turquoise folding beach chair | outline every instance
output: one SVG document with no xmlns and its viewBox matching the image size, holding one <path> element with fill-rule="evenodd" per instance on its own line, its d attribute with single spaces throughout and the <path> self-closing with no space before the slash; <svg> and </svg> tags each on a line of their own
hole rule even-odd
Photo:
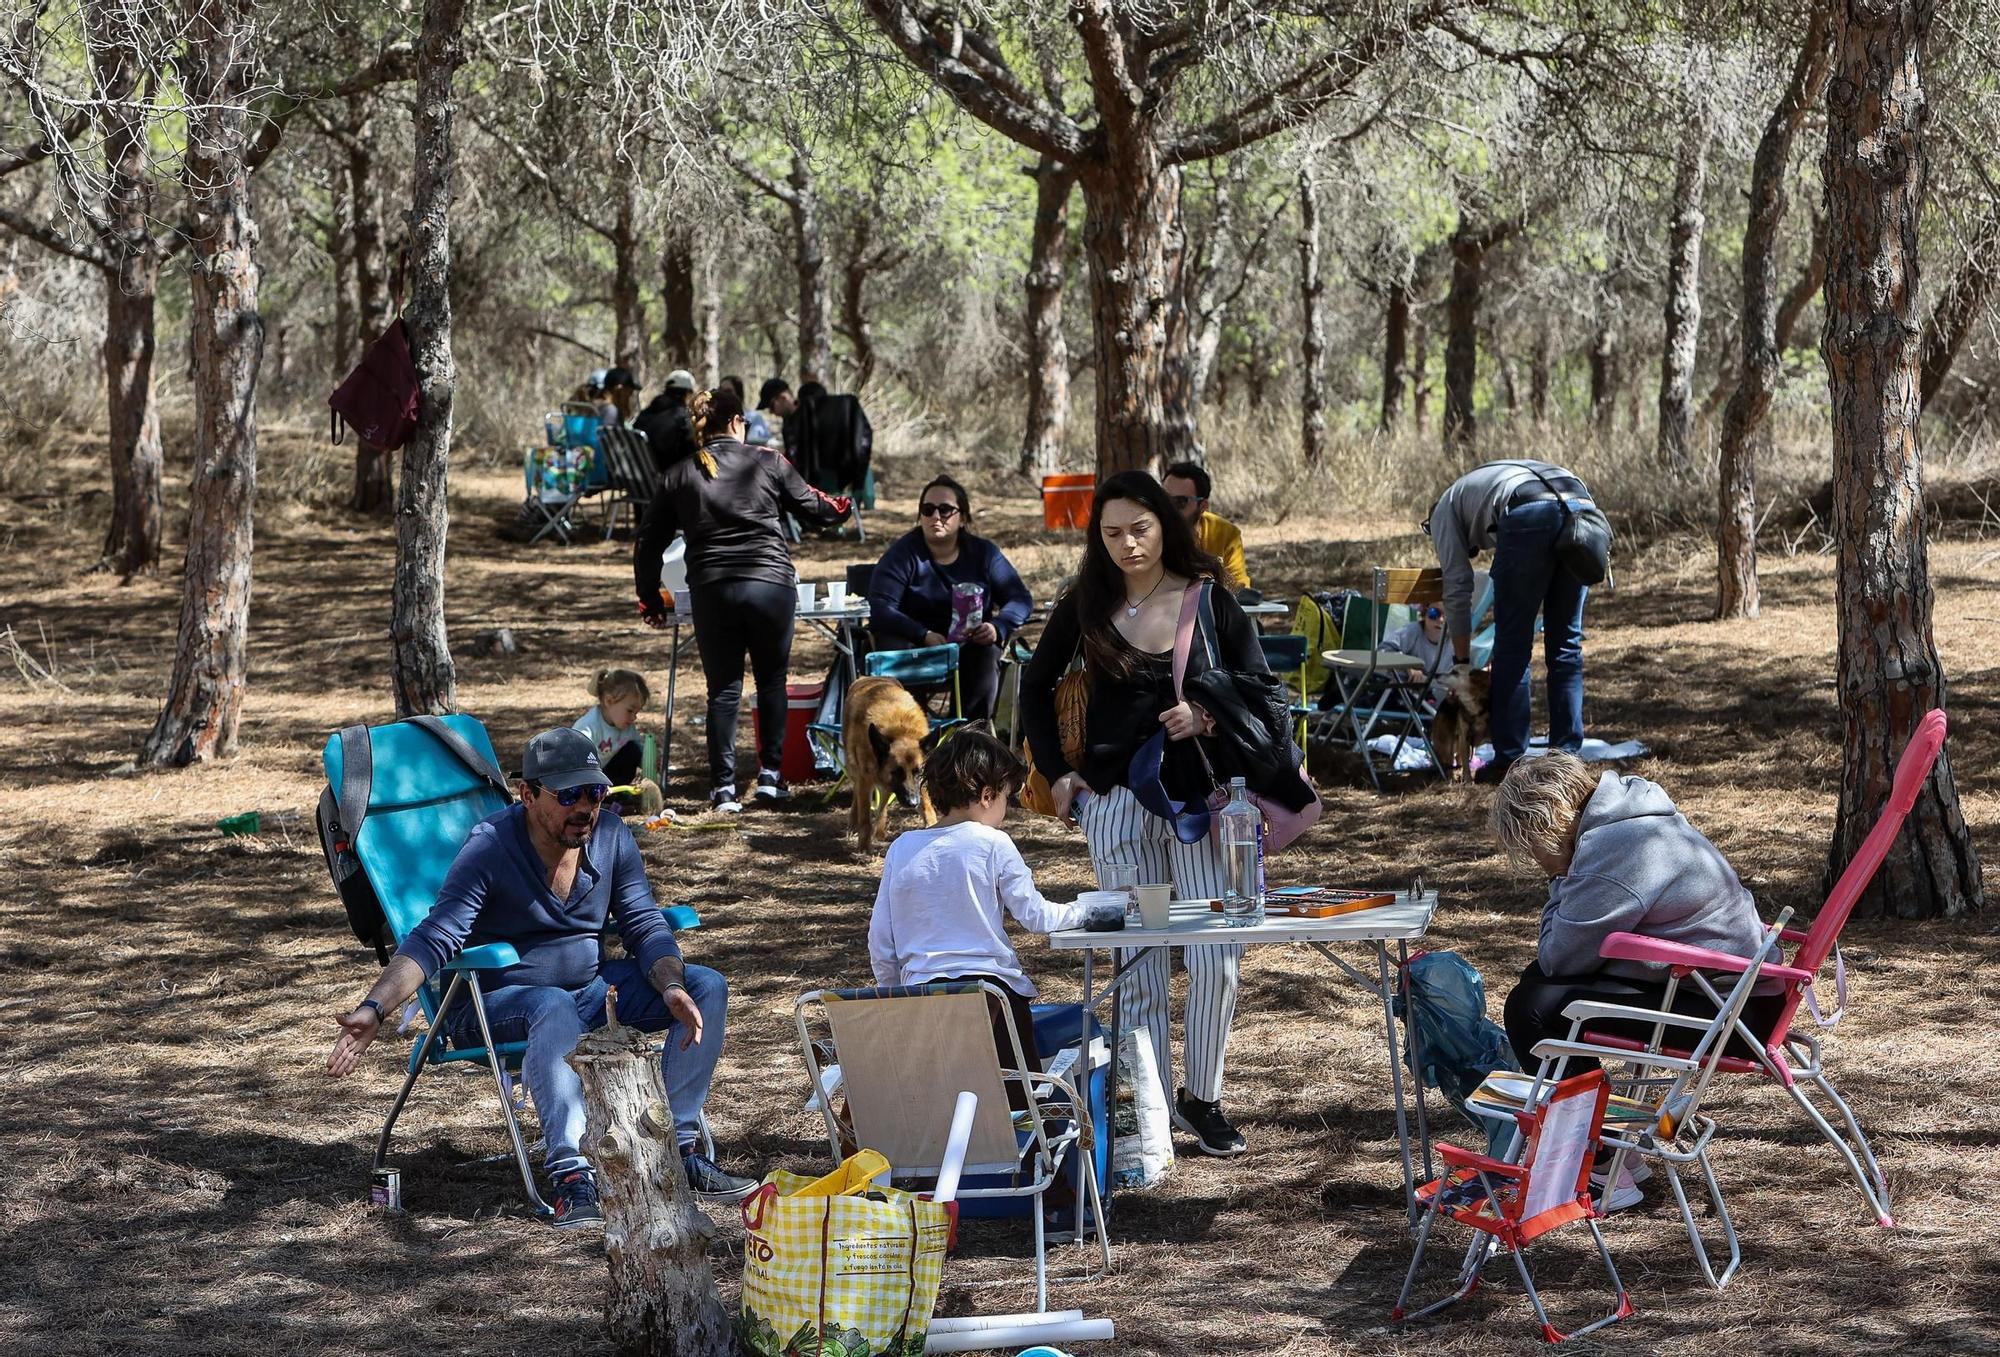
<svg viewBox="0 0 2000 1357">
<path fill-rule="evenodd" d="M 333 834 L 339 847 L 351 850 L 374 893 L 397 945 L 429 914 L 454 859 L 476 824 L 510 804 L 511 792 L 484 726 L 472 716 L 420 717 L 379 727 L 349 727 L 328 737 L 322 757 L 336 811 Z M 430 1066 L 483 1064 L 491 1073 L 525 1195 L 538 1216 L 552 1212 L 537 1190 L 516 1114 L 511 1079 L 518 1071 L 526 1042 L 492 1042 L 479 975 L 517 963 L 514 946 L 500 942 L 463 950 L 417 991 L 427 1030 L 409 1055 L 407 1074 L 378 1137 L 371 1168 L 384 1169 L 392 1131 L 420 1075 Z M 463 993 L 470 996 L 482 1043 L 460 1047 L 448 1040 L 443 1019 Z M 676 932 L 699 926 L 698 915 L 683 905 L 665 909 Z"/>
</svg>

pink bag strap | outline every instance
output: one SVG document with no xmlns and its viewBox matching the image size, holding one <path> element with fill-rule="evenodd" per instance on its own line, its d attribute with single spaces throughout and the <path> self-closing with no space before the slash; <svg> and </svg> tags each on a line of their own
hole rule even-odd
<svg viewBox="0 0 2000 1357">
<path fill-rule="evenodd" d="M 1182 607 L 1177 623 L 1172 662 L 1172 674 L 1176 698 L 1183 697 L 1182 688 L 1198 618 L 1201 590 L 1206 586 L 1204 581 L 1190 582 L 1184 592 Z"/>
</svg>

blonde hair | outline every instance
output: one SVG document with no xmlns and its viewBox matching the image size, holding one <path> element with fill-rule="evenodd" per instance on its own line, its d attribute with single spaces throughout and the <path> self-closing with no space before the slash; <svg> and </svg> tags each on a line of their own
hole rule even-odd
<svg viewBox="0 0 2000 1357">
<path fill-rule="evenodd" d="M 706 445 L 712 437 L 719 437 L 724 430 L 711 428 L 716 391 L 709 389 L 695 392 L 687 399 L 697 464 L 706 479 L 713 480 L 718 473 L 718 465 L 713 454 L 709 452 Z"/>
<path fill-rule="evenodd" d="M 1576 820 L 1601 780 L 1581 759 L 1565 751 L 1553 751 L 1541 757 L 1520 759 L 1505 772 L 1488 819 L 1492 830 L 1516 867 L 1540 866 L 1536 856 L 1567 863 L 1574 849 L 1573 837 Z"/>
<path fill-rule="evenodd" d="M 644 676 L 635 670 L 616 667 L 606 667 L 597 671 L 590 686 L 591 695 L 601 704 L 608 700 L 614 701 L 626 697 L 636 697 L 642 708 L 650 702 L 650 688 Z"/>
</svg>

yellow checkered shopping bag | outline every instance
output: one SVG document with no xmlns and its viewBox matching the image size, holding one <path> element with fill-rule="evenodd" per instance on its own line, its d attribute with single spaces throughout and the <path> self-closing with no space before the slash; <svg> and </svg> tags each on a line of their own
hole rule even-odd
<svg viewBox="0 0 2000 1357">
<path fill-rule="evenodd" d="M 956 1208 L 908 1192 L 871 1186 L 857 1155 L 827 1179 L 816 1180 L 778 1170 L 741 1206 L 746 1232 L 739 1337 L 746 1350 L 764 1357 L 920 1357 L 941 1284 L 943 1259 L 953 1231 Z"/>
</svg>

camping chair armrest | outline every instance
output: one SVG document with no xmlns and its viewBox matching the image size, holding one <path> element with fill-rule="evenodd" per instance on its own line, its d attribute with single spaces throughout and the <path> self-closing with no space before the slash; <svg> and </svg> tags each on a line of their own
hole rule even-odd
<svg viewBox="0 0 2000 1357">
<path fill-rule="evenodd" d="M 446 962 L 441 969 L 459 971 L 473 971 L 503 968 L 517 964 L 519 960 L 518 953 L 511 943 L 492 943 L 465 949 L 452 959 Z"/>
<path fill-rule="evenodd" d="M 1706 1029 L 1714 1023 L 1714 1017 L 1704 1018 L 1640 1007 L 1583 1000 L 1570 1003 L 1563 1011 L 1563 1016 L 1570 1019 L 1573 1024 L 1595 1019 L 1620 1020 L 1669 1025 L 1695 1029 Z"/>
<path fill-rule="evenodd" d="M 1440 1141 L 1436 1146 L 1439 1156 L 1446 1165 L 1456 1168 L 1469 1169 L 1516 1181 L 1523 1175 L 1520 1165 L 1508 1164 L 1489 1156 L 1460 1148 Z"/>
<path fill-rule="evenodd" d="M 1652 1066 L 1688 1071 L 1698 1069 L 1698 1062 L 1681 1057 L 1642 1050 L 1628 1050 L 1622 1047 L 1613 1048 L 1591 1042 L 1586 1034 L 1585 1039 L 1578 1041 L 1545 1040 L 1536 1044 L 1531 1053 L 1541 1060 L 1562 1056 L 1601 1059 L 1608 1058 Z M 1616 1053 L 1608 1055 L 1614 1048 Z"/>
<path fill-rule="evenodd" d="M 701 924 L 700 916 L 693 907 L 683 904 L 669 904 L 661 906 L 665 921 L 675 933 L 699 928 Z"/>
<path fill-rule="evenodd" d="M 1600 958 L 1604 960 L 1630 960 L 1664 965 L 1681 972 L 1704 970 L 1740 973 L 1752 964 L 1752 959 L 1627 932 L 1619 932 L 1607 936 L 1600 945 Z M 1799 982 L 1811 982 L 1811 973 L 1784 965 L 1765 963 L 1761 976 Z"/>
</svg>

